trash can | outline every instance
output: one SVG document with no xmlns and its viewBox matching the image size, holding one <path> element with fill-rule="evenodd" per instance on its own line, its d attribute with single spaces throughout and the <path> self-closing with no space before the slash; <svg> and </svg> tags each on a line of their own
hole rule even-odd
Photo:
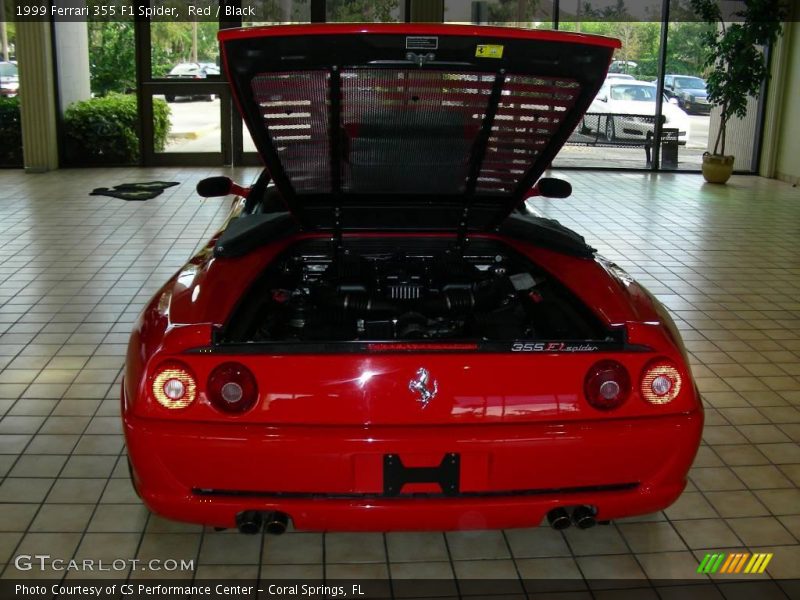
<svg viewBox="0 0 800 600">
<path fill-rule="evenodd" d="M 678 164 L 679 130 L 675 128 L 662 128 L 661 133 L 661 168 L 677 168 Z"/>
</svg>

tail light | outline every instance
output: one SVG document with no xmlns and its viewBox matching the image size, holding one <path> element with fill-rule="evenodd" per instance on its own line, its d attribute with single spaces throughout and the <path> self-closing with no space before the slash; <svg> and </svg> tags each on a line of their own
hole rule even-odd
<svg viewBox="0 0 800 600">
<path fill-rule="evenodd" d="M 644 399 L 653 404 L 666 404 L 675 399 L 680 392 L 682 385 L 682 375 L 673 363 L 665 359 L 656 359 L 647 365 L 642 375 L 641 392 Z"/>
<path fill-rule="evenodd" d="M 182 409 L 188 407 L 195 400 L 197 393 L 197 387 L 195 378 L 189 369 L 181 363 L 175 362 L 169 362 L 159 366 L 153 379 L 152 388 L 153 395 L 159 404 L 168 409 Z"/>
<path fill-rule="evenodd" d="M 629 395 L 631 387 L 630 378 L 624 366 L 618 362 L 611 360 L 603 360 L 594 364 L 587 373 L 584 383 L 584 393 L 590 405 L 599 410 L 611 410 L 617 408 L 623 404 Z"/>
<path fill-rule="evenodd" d="M 209 374 L 208 385 L 208 397 L 214 407 L 223 412 L 230 413 L 242 413 L 252 408 L 258 398 L 258 391 L 255 377 L 246 367 L 238 363 L 230 362 L 219 365 Z"/>
</svg>

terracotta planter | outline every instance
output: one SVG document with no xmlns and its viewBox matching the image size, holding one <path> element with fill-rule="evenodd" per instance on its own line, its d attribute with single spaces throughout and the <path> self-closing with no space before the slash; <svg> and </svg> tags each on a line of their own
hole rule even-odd
<svg viewBox="0 0 800 600">
<path fill-rule="evenodd" d="M 707 182 L 723 184 L 727 182 L 733 172 L 734 156 L 730 155 L 715 155 L 707 152 L 703 154 L 702 173 Z"/>
</svg>

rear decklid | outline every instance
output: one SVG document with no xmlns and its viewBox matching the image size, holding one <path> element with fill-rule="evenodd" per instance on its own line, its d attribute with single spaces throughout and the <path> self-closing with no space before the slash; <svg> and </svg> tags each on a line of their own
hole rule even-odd
<svg viewBox="0 0 800 600">
<path fill-rule="evenodd" d="M 499 224 L 522 200 L 572 132 L 602 84 L 618 41 L 610 38 L 560 32 L 491 27 L 406 24 L 345 24 L 337 25 L 280 26 L 220 31 L 224 62 L 238 105 L 268 170 L 291 210 L 307 228 L 484 229 Z"/>
</svg>

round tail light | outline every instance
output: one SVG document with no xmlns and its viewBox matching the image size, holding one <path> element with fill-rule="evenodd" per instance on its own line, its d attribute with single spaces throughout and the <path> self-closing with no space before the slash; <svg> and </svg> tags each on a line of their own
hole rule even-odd
<svg viewBox="0 0 800 600">
<path fill-rule="evenodd" d="M 220 365 L 213 370 L 209 376 L 208 383 L 208 397 L 214 407 L 223 412 L 230 413 L 242 413 L 253 407 L 258 397 L 258 391 L 255 377 L 246 367 L 238 363 L 229 362 Z"/>
<path fill-rule="evenodd" d="M 152 393 L 158 403 L 168 409 L 182 409 L 187 407 L 195 400 L 197 393 L 197 386 L 194 376 L 186 366 L 177 362 L 171 362 L 160 365 L 157 369 L 152 383 Z"/>
<path fill-rule="evenodd" d="M 616 361 L 610 360 L 603 360 L 594 364 L 587 373 L 584 383 L 584 393 L 590 405 L 599 410 L 611 410 L 617 408 L 623 404 L 629 395 L 631 387 L 630 378 L 627 371 L 623 365 Z"/>
<path fill-rule="evenodd" d="M 673 363 L 665 359 L 657 359 L 647 365 L 643 372 L 641 384 L 641 392 L 643 397 L 647 402 L 658 405 L 668 403 L 675 399 L 680 392 L 682 385 L 682 375 Z"/>
</svg>

